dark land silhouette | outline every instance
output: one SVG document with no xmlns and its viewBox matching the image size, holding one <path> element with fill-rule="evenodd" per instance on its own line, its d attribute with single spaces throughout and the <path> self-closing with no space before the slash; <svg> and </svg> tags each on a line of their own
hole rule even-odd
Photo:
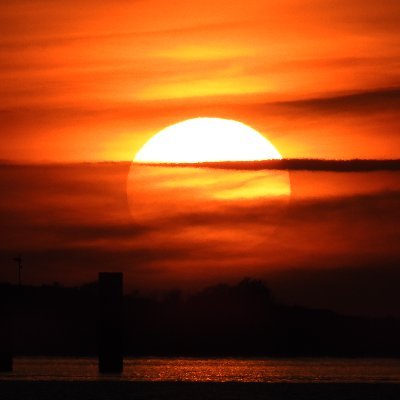
<svg viewBox="0 0 400 400">
<path fill-rule="evenodd" d="M 373 318 L 345 316 L 329 311 L 286 305 L 276 300 L 269 289 L 262 281 L 246 278 L 236 285 L 218 284 L 191 294 L 183 294 L 179 289 L 153 295 L 145 295 L 135 291 L 125 295 L 123 299 L 123 346 L 125 355 L 138 356 L 256 356 L 293 357 L 313 356 L 356 357 L 400 357 L 400 318 Z M 57 284 L 50 286 L 19 286 L 2 283 L 0 289 L 1 319 L 3 323 L 1 345 L 5 345 L 5 325 L 11 334 L 14 355 L 96 355 L 98 350 L 99 302 L 99 289 L 97 283 L 85 284 L 79 287 L 63 287 Z"/>
</svg>

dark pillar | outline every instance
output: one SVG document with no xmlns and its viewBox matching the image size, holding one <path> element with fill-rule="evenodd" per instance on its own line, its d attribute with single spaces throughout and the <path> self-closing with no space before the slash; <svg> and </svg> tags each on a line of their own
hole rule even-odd
<svg viewBox="0 0 400 400">
<path fill-rule="evenodd" d="M 99 277 L 100 311 L 99 330 L 99 371 L 102 373 L 121 373 L 123 369 L 122 336 L 122 327 L 123 273 L 100 272 Z"/>
<path fill-rule="evenodd" d="M 11 352 L 0 352 L 0 372 L 12 372 L 13 368 L 13 358 Z"/>
<path fill-rule="evenodd" d="M 0 372 L 11 372 L 13 369 L 12 342 L 12 328 L 13 322 L 10 313 L 0 310 L 1 325 L 0 326 Z"/>
</svg>

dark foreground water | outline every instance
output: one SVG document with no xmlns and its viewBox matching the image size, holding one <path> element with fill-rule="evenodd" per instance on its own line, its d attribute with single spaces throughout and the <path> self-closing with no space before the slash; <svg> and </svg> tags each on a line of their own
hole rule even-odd
<svg viewBox="0 0 400 400">
<path fill-rule="evenodd" d="M 98 375 L 96 359 L 86 358 L 73 359 L 55 358 L 16 358 L 14 365 L 14 372 L 0 375 L 0 400 L 36 399 L 51 400 L 77 400 L 84 399 L 105 400 L 146 399 L 161 400 L 199 399 L 244 400 L 250 399 L 285 400 L 321 399 L 328 400 L 400 400 L 400 360 L 372 359 L 299 359 L 276 360 L 260 359 L 256 360 L 234 359 L 126 359 L 123 375 Z"/>
<path fill-rule="evenodd" d="M 213 399 L 228 400 L 251 400 L 255 399 L 278 400 L 392 400 L 400 400 L 400 385 L 384 383 L 246 383 L 232 382 L 228 383 L 206 382 L 144 382 L 116 381 L 0 381 L 0 399 L 5 400 L 82 400 L 125 400 L 129 399 L 146 400 L 209 400 Z"/>
</svg>

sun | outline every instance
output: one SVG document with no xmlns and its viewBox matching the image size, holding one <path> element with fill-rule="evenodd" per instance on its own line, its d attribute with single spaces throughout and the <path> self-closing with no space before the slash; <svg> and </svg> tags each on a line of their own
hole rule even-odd
<svg viewBox="0 0 400 400">
<path fill-rule="evenodd" d="M 159 132 L 146 142 L 136 155 L 134 161 L 141 163 L 193 163 L 227 161 L 255 161 L 273 159 L 281 159 L 282 157 L 275 147 L 262 135 L 252 128 L 240 122 L 226 119 L 201 117 L 187 120 L 169 126 Z"/>
<path fill-rule="evenodd" d="M 156 232 L 160 242 L 175 249 L 184 249 L 188 242 L 193 244 L 193 249 L 199 249 L 199 257 L 209 257 L 222 260 L 221 249 L 237 249 L 246 253 L 246 257 L 251 257 L 252 246 L 267 245 L 267 240 L 279 225 L 280 221 L 286 210 L 291 194 L 290 178 L 287 170 L 270 170 L 263 167 L 265 163 L 257 161 L 282 158 L 276 148 L 259 132 L 240 122 L 218 118 L 194 118 L 177 123 L 162 130 L 145 143 L 133 160 L 127 179 L 127 199 L 132 218 L 138 226 Z M 225 162 L 236 161 L 234 168 L 226 167 Z M 250 168 L 246 162 L 241 168 L 241 161 L 248 161 L 255 168 Z M 187 259 L 187 265 L 192 265 L 194 256 Z"/>
</svg>

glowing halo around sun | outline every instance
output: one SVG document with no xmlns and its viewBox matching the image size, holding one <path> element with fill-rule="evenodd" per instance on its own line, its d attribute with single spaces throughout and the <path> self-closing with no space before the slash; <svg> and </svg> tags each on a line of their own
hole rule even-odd
<svg viewBox="0 0 400 400">
<path fill-rule="evenodd" d="M 227 161 L 253 161 L 273 159 L 281 159 L 282 157 L 275 147 L 262 135 L 252 128 L 240 122 L 226 119 L 201 117 L 187 120 L 169 126 L 162 130 L 147 141 L 135 156 L 134 162 L 145 163 L 193 163 Z"/>
</svg>

